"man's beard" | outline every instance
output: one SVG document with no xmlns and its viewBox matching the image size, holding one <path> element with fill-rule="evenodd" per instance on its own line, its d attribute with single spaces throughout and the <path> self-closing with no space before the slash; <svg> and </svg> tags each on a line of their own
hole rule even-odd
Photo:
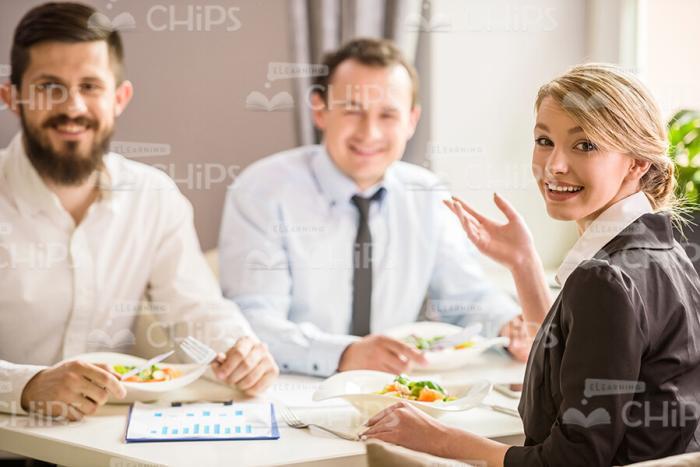
<svg viewBox="0 0 700 467">
<path fill-rule="evenodd" d="M 79 185 L 92 175 L 95 171 L 103 168 L 103 156 L 107 153 L 114 128 L 98 133 L 99 126 L 97 121 L 83 116 L 72 119 L 65 114 L 61 114 L 50 117 L 41 125 L 41 129 L 31 126 L 26 120 L 23 108 L 20 108 L 20 114 L 26 152 L 29 159 L 39 175 L 59 185 L 72 186 Z M 87 154 L 79 152 L 80 141 L 69 141 L 63 142 L 63 150 L 59 152 L 54 150 L 46 132 L 53 126 L 67 123 L 74 123 L 85 126 L 89 130 L 93 130 L 95 134 L 93 142 Z"/>
</svg>

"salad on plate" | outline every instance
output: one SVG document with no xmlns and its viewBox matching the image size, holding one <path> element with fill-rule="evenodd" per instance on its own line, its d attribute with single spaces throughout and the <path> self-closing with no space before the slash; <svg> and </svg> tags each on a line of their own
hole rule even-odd
<svg viewBox="0 0 700 467">
<path fill-rule="evenodd" d="M 180 376 L 183 373 L 173 368 L 154 364 L 135 375 L 129 377 L 124 380 L 126 382 L 130 382 L 149 383 L 170 381 Z M 120 375 L 123 375 L 137 368 L 133 365 L 122 365 L 118 364 L 112 366 L 113 370 Z"/>
<path fill-rule="evenodd" d="M 403 375 L 397 375 L 393 382 L 387 385 L 381 390 L 377 392 L 377 394 L 395 397 L 412 401 L 427 402 L 448 402 L 457 399 L 450 395 L 438 384 L 430 380 L 425 380 L 413 381 Z"/>
</svg>

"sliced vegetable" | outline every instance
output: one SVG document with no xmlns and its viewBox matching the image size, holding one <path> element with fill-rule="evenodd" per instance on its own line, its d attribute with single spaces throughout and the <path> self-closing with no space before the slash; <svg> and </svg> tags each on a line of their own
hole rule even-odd
<svg viewBox="0 0 700 467">
<path fill-rule="evenodd" d="M 431 338 L 426 338 L 415 335 L 411 335 L 406 339 L 407 343 L 414 345 L 417 349 L 422 350 L 429 350 L 436 344 L 446 336 L 435 336 Z"/>
<path fill-rule="evenodd" d="M 425 402 L 447 401 L 456 400 L 451 396 L 438 384 L 430 380 L 412 381 L 402 375 L 398 375 L 391 384 L 386 385 L 378 394 L 387 395 L 392 397 L 396 397 L 409 400 L 413 400 Z"/>
<path fill-rule="evenodd" d="M 426 351 L 431 350 L 442 350 L 449 347 L 444 347 L 440 345 L 440 341 L 444 339 L 448 336 L 435 336 L 430 338 L 426 338 L 415 335 L 411 335 L 405 339 L 405 342 L 416 347 L 417 349 Z M 454 349 L 457 350 L 468 348 L 474 346 L 476 342 L 469 340 L 450 347 Z"/>
<path fill-rule="evenodd" d="M 466 341 L 464 342 L 459 344 L 453 347 L 457 350 L 469 348 L 475 345 L 475 342 L 473 341 Z"/>
<path fill-rule="evenodd" d="M 435 390 L 427 388 L 421 389 L 418 398 L 419 401 L 428 402 L 433 402 L 439 400 L 443 400 L 444 398 L 443 394 Z"/>
<path fill-rule="evenodd" d="M 156 364 L 143 370 L 136 375 L 131 376 L 125 379 L 126 382 L 158 382 L 169 381 L 182 375 L 179 371 L 169 367 L 161 367 Z M 136 368 L 136 366 L 131 365 L 113 365 L 113 368 L 116 373 L 123 375 Z"/>
</svg>

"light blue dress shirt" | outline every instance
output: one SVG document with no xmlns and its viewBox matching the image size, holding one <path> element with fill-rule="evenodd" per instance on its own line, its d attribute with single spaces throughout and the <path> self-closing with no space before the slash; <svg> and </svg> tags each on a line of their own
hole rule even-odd
<svg viewBox="0 0 700 467">
<path fill-rule="evenodd" d="M 360 215 L 350 199 L 358 193 L 356 185 L 335 166 L 323 146 L 315 145 L 285 151 L 260 160 L 248 167 L 228 189 L 220 236 L 220 275 L 223 294 L 237 303 L 260 338 L 267 343 L 282 371 L 324 376 L 335 373 L 344 348 L 359 338 L 348 335 L 352 317 L 353 251 Z M 373 284 L 371 318 L 371 332 L 378 333 L 417 319 L 426 295 L 429 299 L 428 318 L 460 325 L 482 322 L 486 335 L 496 335 L 501 327 L 520 311 L 512 299 L 496 289 L 485 280 L 475 256 L 477 252 L 466 236 L 454 215 L 440 202 L 450 195 L 433 173 L 415 165 L 399 161 L 391 165 L 381 183 L 359 194 L 369 197 L 382 186 L 386 191 L 381 200 L 372 203 L 369 219 L 373 245 Z"/>
</svg>

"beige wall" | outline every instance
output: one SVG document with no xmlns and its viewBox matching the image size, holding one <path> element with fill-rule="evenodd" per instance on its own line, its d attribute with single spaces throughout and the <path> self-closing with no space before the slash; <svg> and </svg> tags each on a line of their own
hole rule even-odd
<svg viewBox="0 0 700 467">
<path fill-rule="evenodd" d="M 665 116 L 670 118 L 674 113 L 682 108 L 700 109 L 700 61 L 696 59 L 700 49 L 700 38 L 697 22 L 700 17 L 700 0 L 652 0 L 644 2 L 646 9 L 641 19 L 641 30 L 644 46 L 640 52 L 641 67 L 648 85 L 659 101 Z"/>
<path fill-rule="evenodd" d="M 223 173 L 234 174 L 251 162 L 263 156 L 295 145 L 293 114 L 288 111 L 249 111 L 245 105 L 246 95 L 257 90 L 270 97 L 281 91 L 292 92 L 289 80 L 275 81 L 265 88 L 268 63 L 290 61 L 288 45 L 289 26 L 285 0 L 267 0 L 263 2 L 252 0 L 219 0 L 205 3 L 218 9 L 210 11 L 210 19 L 216 22 L 219 9 L 240 8 L 231 12 L 241 25 L 237 30 L 225 31 L 229 27 L 236 29 L 239 24 L 229 17 L 223 25 L 210 25 L 209 30 L 187 31 L 188 25 L 175 25 L 173 30 L 153 31 L 168 25 L 170 10 L 178 22 L 188 18 L 188 7 L 192 9 L 192 27 L 196 30 L 198 17 L 204 19 L 203 7 L 192 1 L 170 0 L 166 2 L 132 0 L 104 1 L 87 1 L 111 18 L 123 12 L 133 15 L 136 29 L 123 31 L 128 78 L 134 83 L 135 96 L 125 114 L 119 119 L 114 140 L 122 142 L 166 144 L 170 146 L 170 155 L 137 159 L 163 167 L 178 183 L 181 189 L 194 205 L 196 225 L 204 250 L 216 245 L 225 189 L 232 179 L 231 174 L 221 181 Z M 12 35 L 17 22 L 29 8 L 43 2 L 3 0 L 0 4 L 0 64 L 8 65 Z M 7 110 L 0 110 L 0 146 L 5 146 L 19 127 L 16 117 Z M 158 7 L 149 18 L 149 10 Z"/>
<path fill-rule="evenodd" d="M 432 3 L 436 14 L 450 19 L 450 33 L 434 33 L 431 39 L 432 83 L 431 160 L 435 171 L 447 179 L 453 192 L 465 199 L 479 210 L 496 219 L 503 220 L 503 216 L 493 204 L 492 195 L 495 190 L 506 197 L 524 217 L 534 236 L 536 246 L 547 268 L 556 268 L 576 238 L 575 225 L 550 219 L 531 173 L 534 117 L 534 102 L 539 86 L 576 63 L 583 61 L 586 54 L 585 13 L 586 1 L 535 0 L 524 2 L 509 0 L 439 0 Z M 486 267 L 493 267 L 490 261 L 485 261 Z"/>
</svg>

